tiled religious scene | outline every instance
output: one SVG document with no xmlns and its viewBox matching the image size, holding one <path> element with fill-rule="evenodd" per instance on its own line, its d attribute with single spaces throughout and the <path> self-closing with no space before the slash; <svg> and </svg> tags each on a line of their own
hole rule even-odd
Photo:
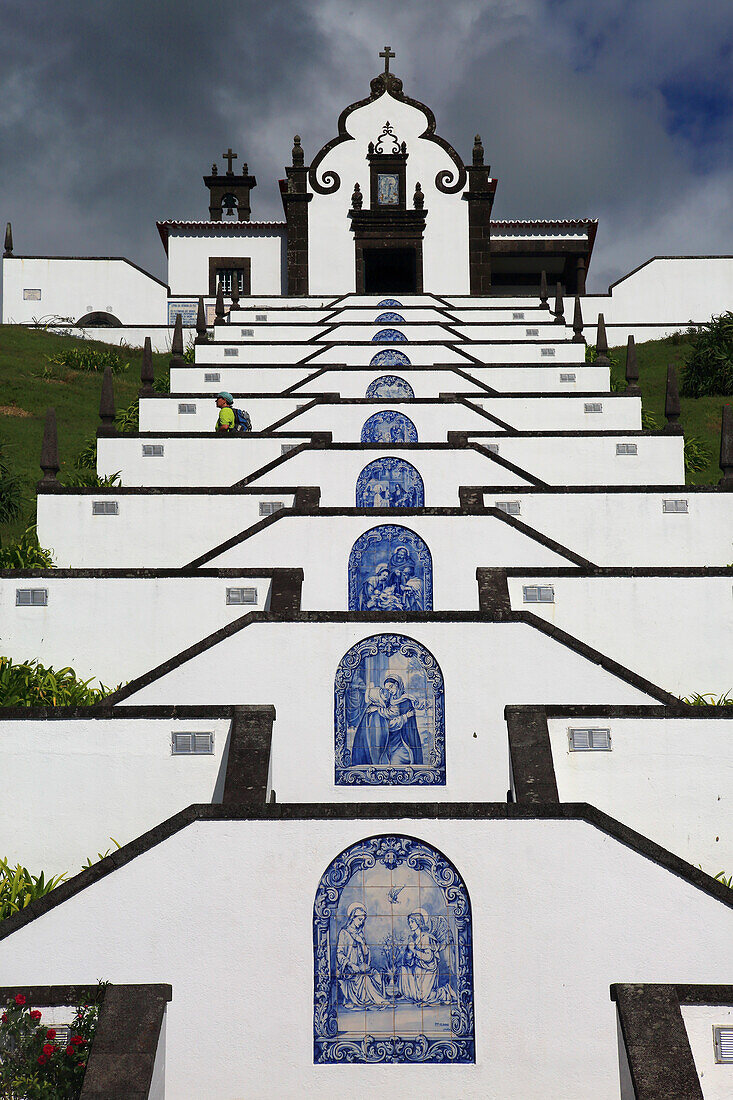
<svg viewBox="0 0 733 1100">
<path fill-rule="evenodd" d="M 35 989 L 57 1006 L 68 987 L 137 990 L 134 1012 L 109 1030 L 110 1042 L 139 1024 L 152 1047 L 143 1080 L 118 1077 L 109 1096 L 179 1100 L 400 1097 L 523 1100 L 714 1100 L 733 1096 L 733 891 L 719 877 L 733 874 L 733 707 L 689 705 L 695 694 L 730 691 L 733 644 L 733 418 L 724 410 L 719 485 L 687 485 L 677 376 L 669 371 L 664 422 L 652 431 L 643 415 L 634 342 L 676 333 L 730 307 L 731 257 L 655 257 L 600 294 L 586 290 L 597 230 L 591 194 L 572 220 L 494 219 L 497 184 L 480 135 L 465 149 L 393 70 L 400 62 L 386 46 L 374 72 L 356 75 L 351 105 L 334 104 L 327 143 L 311 147 L 308 96 L 302 96 L 303 131 L 283 153 L 282 220 L 257 222 L 256 177 L 232 147 L 204 178 L 203 219 L 158 221 L 169 264 L 166 286 L 123 261 L 16 257 L 9 235 L 3 265 L 4 309 L 21 309 L 23 287 L 42 287 L 44 309 L 82 318 L 103 269 L 121 296 L 106 299 L 120 327 L 90 326 L 90 335 L 140 348 L 139 430 L 122 433 L 115 425 L 115 377 L 101 381 L 96 486 L 75 488 L 57 478 L 67 444 L 49 409 L 38 490 L 38 537 L 57 567 L 0 573 L 3 652 L 118 687 L 94 706 L 0 710 L 1 856 L 68 879 L 0 924 L 0 987 Z M 252 424 L 215 431 L 230 401 Z M 627 345 L 625 382 L 612 367 L 609 346 Z M 170 355 L 166 378 L 153 376 L 153 347 Z"/>
</svg>

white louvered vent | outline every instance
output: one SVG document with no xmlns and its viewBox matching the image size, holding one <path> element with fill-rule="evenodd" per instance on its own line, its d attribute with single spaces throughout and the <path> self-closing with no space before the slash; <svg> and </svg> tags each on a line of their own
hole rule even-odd
<svg viewBox="0 0 733 1100">
<path fill-rule="evenodd" d="M 527 328 L 525 331 L 527 337 L 539 337 L 539 328 Z"/>
<path fill-rule="evenodd" d="M 257 604 L 257 589 L 254 587 L 228 587 L 226 590 L 226 601 L 227 605 Z"/>
<path fill-rule="evenodd" d="M 560 382 L 565 383 L 576 382 L 576 373 L 560 373 Z"/>
<path fill-rule="evenodd" d="M 278 501 L 261 501 L 259 504 L 259 516 L 268 516 L 285 507 L 284 502 Z"/>
<path fill-rule="evenodd" d="M 142 457 L 164 457 L 164 445 L 160 444 L 142 444 Z"/>
<path fill-rule="evenodd" d="M 714 1035 L 715 1063 L 733 1063 L 733 1027 L 727 1026 L 714 1026 L 713 1031 Z"/>
<path fill-rule="evenodd" d="M 555 357 L 556 351 L 555 347 L 542 347 L 541 350 L 541 357 Z"/>
<path fill-rule="evenodd" d="M 221 380 L 221 374 L 217 372 L 211 373 L 204 373 L 204 383 L 219 383 Z"/>
<path fill-rule="evenodd" d="M 488 444 L 486 449 L 492 453 L 497 454 L 499 453 L 499 444 Z"/>
<path fill-rule="evenodd" d="M 523 603 L 554 603 L 554 587 L 551 585 L 530 585 L 528 586 L 523 586 Z"/>
<path fill-rule="evenodd" d="M 597 414 L 603 412 L 603 407 L 602 403 L 598 402 L 585 402 L 584 405 L 584 414 Z"/>
<path fill-rule="evenodd" d="M 688 499 L 663 499 L 663 513 L 688 513 Z"/>
<path fill-rule="evenodd" d="M 256 314 L 255 317 L 256 322 L 267 322 L 267 314 Z"/>
<path fill-rule="evenodd" d="M 636 455 L 638 452 L 637 444 L 633 443 L 616 443 L 616 455 Z"/>
<path fill-rule="evenodd" d="M 211 755 L 214 751 L 214 732 L 173 732 L 171 750 L 173 755 L 190 755 L 194 754 L 205 755 Z"/>
<path fill-rule="evenodd" d="M 241 331 L 241 336 L 244 338 L 253 338 L 255 334 L 254 329 L 250 328 L 242 328 Z"/>
<path fill-rule="evenodd" d="M 611 751 L 611 734 L 610 729 L 605 728 L 568 728 L 569 751 Z"/>
<path fill-rule="evenodd" d="M 494 506 L 498 509 L 501 510 L 510 515 L 520 515 L 521 507 L 520 501 L 496 501 Z"/>
<path fill-rule="evenodd" d="M 513 320 L 525 320 L 525 312 L 513 312 L 512 316 Z"/>
<path fill-rule="evenodd" d="M 119 515 L 119 502 L 112 500 L 105 500 L 103 501 L 92 501 L 92 515 Z"/>
<path fill-rule="evenodd" d="M 224 357 L 238 357 L 239 353 L 239 349 L 235 347 L 226 347 L 224 350 Z"/>
<path fill-rule="evenodd" d="M 48 589 L 44 588 L 18 588 L 16 591 L 16 606 L 47 606 L 48 602 Z"/>
<path fill-rule="evenodd" d="M 300 444 L 292 443 L 286 444 L 281 444 L 281 455 L 284 455 L 292 451 L 297 448 Z"/>
<path fill-rule="evenodd" d="M 179 414 L 195 414 L 197 411 L 197 405 L 194 403 L 178 403 L 178 410 Z"/>
</svg>

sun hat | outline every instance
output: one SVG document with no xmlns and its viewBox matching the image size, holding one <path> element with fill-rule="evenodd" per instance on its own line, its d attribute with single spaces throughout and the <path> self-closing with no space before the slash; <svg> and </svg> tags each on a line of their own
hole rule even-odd
<svg viewBox="0 0 733 1100">
<path fill-rule="evenodd" d="M 228 405 L 233 405 L 233 397 L 229 392 L 223 391 L 217 394 L 217 399 L 221 398 L 225 400 Z"/>
</svg>

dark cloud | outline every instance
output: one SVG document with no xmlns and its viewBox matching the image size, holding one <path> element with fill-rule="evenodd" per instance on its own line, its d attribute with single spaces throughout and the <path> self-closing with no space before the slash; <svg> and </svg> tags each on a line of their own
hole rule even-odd
<svg viewBox="0 0 733 1100">
<path fill-rule="evenodd" d="M 480 130 L 499 183 L 497 217 L 599 216 L 601 223 L 591 281 L 598 288 L 655 253 L 733 252 L 731 79 L 733 9 L 728 0 L 709 0 L 703 7 L 679 0 L 594 0 L 401 0 L 308 0 L 270 3 L 168 0 L 66 0 L 45 6 L 5 0 L 3 58 L 0 74 L 0 220 L 12 219 L 18 253 L 123 254 L 160 275 L 165 260 L 153 224 L 158 217 L 206 217 L 208 200 L 200 177 L 231 143 L 259 180 L 253 199 L 253 218 L 281 218 L 277 186 L 296 131 L 302 134 L 307 157 L 333 134 L 341 107 L 367 93 L 369 79 L 381 66 L 376 53 L 387 40 L 399 54 L 394 64 L 408 91 L 434 108 L 441 132 L 467 156 L 476 130 Z"/>
</svg>

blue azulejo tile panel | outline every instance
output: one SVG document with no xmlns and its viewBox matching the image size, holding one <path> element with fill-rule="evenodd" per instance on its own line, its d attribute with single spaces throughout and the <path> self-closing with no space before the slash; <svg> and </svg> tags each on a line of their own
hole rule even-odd
<svg viewBox="0 0 733 1100">
<path fill-rule="evenodd" d="M 390 309 L 397 309 L 402 308 L 402 303 L 395 299 L 391 298 L 387 298 L 377 303 L 377 308 Z"/>
<path fill-rule="evenodd" d="M 424 507 L 424 485 L 421 476 L 415 467 L 401 458 L 388 456 L 371 461 L 359 474 L 356 485 L 356 507 Z"/>
<path fill-rule="evenodd" d="M 384 375 L 374 380 L 368 387 L 365 396 L 369 398 L 384 398 L 399 399 L 404 398 L 413 399 L 415 395 L 411 386 L 407 381 L 400 377 L 392 375 Z M 382 353 L 378 354 L 373 360 L 371 365 L 377 365 L 376 361 Z"/>
<path fill-rule="evenodd" d="M 400 314 L 392 312 L 385 312 L 376 317 L 374 324 L 386 325 L 405 324 L 405 318 Z"/>
<path fill-rule="evenodd" d="M 410 366 L 411 362 L 407 355 L 396 349 L 382 349 L 374 355 L 370 361 L 370 366 Z"/>
<path fill-rule="evenodd" d="M 335 747 L 335 781 L 337 785 L 445 785 L 445 725 L 443 676 L 437 661 L 425 647 L 411 638 L 394 634 L 378 634 L 356 643 L 341 660 L 336 673 L 334 703 Z"/>
<path fill-rule="evenodd" d="M 393 410 L 385 410 L 374 414 L 367 419 L 361 431 L 361 442 L 380 443 L 413 443 L 418 441 L 418 434 L 414 423 L 403 413 Z"/>
<path fill-rule="evenodd" d="M 429 611 L 433 609 L 432 594 L 433 583 L 431 553 L 425 542 L 415 532 L 399 525 L 385 524 L 366 531 L 357 539 L 350 553 L 348 565 L 348 607 L 350 611 L 394 610 L 403 611 Z"/>
<path fill-rule="evenodd" d="M 388 328 L 381 330 L 372 337 L 372 342 L 382 342 L 386 343 L 403 342 L 407 342 L 407 337 L 397 329 Z"/>
<path fill-rule="evenodd" d="M 315 897 L 313 923 L 314 963 L 314 1063 L 475 1063 L 475 1044 L 471 902 L 465 884 L 453 864 L 437 850 L 418 839 L 392 834 L 369 837 L 346 849 L 329 865 L 319 884 Z"/>
</svg>

